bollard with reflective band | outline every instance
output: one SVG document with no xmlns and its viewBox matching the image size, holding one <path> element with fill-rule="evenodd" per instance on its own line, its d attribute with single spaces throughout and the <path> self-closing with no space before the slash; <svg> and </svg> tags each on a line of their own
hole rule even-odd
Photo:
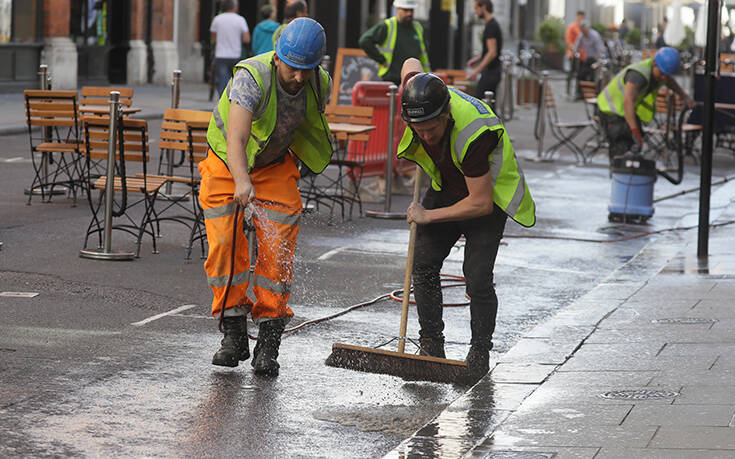
<svg viewBox="0 0 735 459">
<path fill-rule="evenodd" d="M 117 91 L 110 91 L 110 114 L 108 144 L 108 151 L 105 194 L 104 237 L 102 249 L 84 249 L 80 250 L 79 256 L 83 258 L 118 261 L 121 260 L 132 260 L 135 256 L 134 252 L 112 251 L 112 209 L 114 197 L 115 157 L 117 142 L 117 130 L 121 112 L 119 100 L 120 93 Z"/>
<path fill-rule="evenodd" d="M 68 187 L 57 185 L 52 188 L 42 190 L 43 185 L 39 185 L 32 189 L 28 188 L 24 189 L 24 194 L 28 195 L 30 194 L 43 196 L 62 195 L 68 193 Z M 50 90 L 50 77 L 48 74 L 48 66 L 44 64 L 39 66 L 39 86 L 41 90 Z M 46 184 L 50 175 L 49 168 L 49 164 L 51 153 L 47 152 L 41 152 L 41 168 L 44 170 L 42 184 Z M 43 127 L 44 137 L 45 142 L 52 142 L 52 127 Z"/>
<path fill-rule="evenodd" d="M 369 210 L 365 212 L 367 216 L 376 218 L 391 219 L 401 219 L 406 218 L 406 212 L 391 212 L 391 195 L 393 168 L 394 146 L 394 129 L 396 112 L 397 86 L 392 84 L 389 88 L 388 140 L 386 153 L 385 202 L 384 211 L 373 211 Z"/>
</svg>

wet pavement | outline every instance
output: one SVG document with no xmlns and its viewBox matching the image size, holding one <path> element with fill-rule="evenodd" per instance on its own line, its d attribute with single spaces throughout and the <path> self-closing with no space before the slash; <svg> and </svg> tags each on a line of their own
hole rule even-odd
<svg viewBox="0 0 735 459">
<path fill-rule="evenodd" d="M 697 193 L 657 203 L 655 216 L 644 226 L 607 223 L 607 206 L 610 184 L 603 157 L 586 166 L 576 165 L 568 151 L 553 163 L 528 161 L 535 154 L 533 137 L 523 129 L 534 118 L 531 109 L 520 109 L 508 126 L 538 207 L 538 224 L 530 230 L 509 222 L 494 275 L 500 304 L 493 357 L 498 366 L 474 388 L 442 384 L 405 382 L 397 378 L 324 367 L 332 342 L 374 346 L 398 335 L 399 303 L 386 299 L 340 317 L 285 335 L 281 350 L 281 375 L 274 380 L 254 376 L 248 361 L 231 370 L 214 367 L 209 363 L 221 337 L 208 313 L 211 298 L 199 260 L 184 262 L 185 227 L 165 224 L 157 255 L 150 254 L 150 240 L 145 240 L 141 257 L 133 262 L 113 263 L 77 258 L 90 212 L 84 199 L 75 207 L 64 197 L 26 207 L 23 192 L 31 177 L 26 134 L 5 134 L 0 151 L 0 292 L 35 292 L 32 298 L 0 296 L 0 455 L 7 457 L 49 456 L 258 457 L 522 457 L 665 457 L 669 447 L 688 458 L 672 441 L 677 437 L 674 419 L 704 424 L 690 435 L 695 453 L 712 428 L 722 441 L 713 444 L 728 453 L 727 407 L 735 403 L 727 389 L 732 335 L 721 289 L 730 289 L 733 258 L 726 227 L 712 229 L 712 256 L 705 267 L 693 260 L 692 231 L 661 234 L 617 242 L 585 242 L 577 239 L 607 240 L 696 223 Z M 331 221 L 325 209 L 304 216 L 297 249 L 291 306 L 296 315 L 289 328 L 401 288 L 409 230 L 405 222 L 355 217 L 350 222 Z M 463 359 L 469 346 L 469 310 L 465 307 L 445 308 L 448 358 Z M 156 138 L 161 127 L 154 109 L 168 105 L 167 87 L 135 90 L 150 107 L 151 138 Z M 666 390 L 661 399 L 634 403 L 598 396 L 606 392 L 645 389 Z M 713 194 L 713 220 L 732 220 L 730 184 Z M 655 184 L 657 197 L 698 186 L 697 168 L 689 164 L 683 185 Z M 205 108 L 204 91 L 192 86 L 181 100 L 184 107 Z M 455 248 L 443 272 L 461 276 L 462 246 Z M 735 168 L 732 156 L 716 156 L 716 175 L 729 175 Z M 465 302 L 461 287 L 445 290 L 445 302 Z M 709 397 L 713 402 L 696 417 L 685 410 Z M 131 238 L 115 234 L 114 248 L 131 249 Z M 700 390 L 710 379 L 722 385 L 715 394 Z M 395 195 L 393 209 L 405 209 L 409 196 Z M 648 406 L 668 406 L 680 411 L 648 413 Z M 418 335 L 414 309 L 409 320 L 409 336 Z M 705 323 L 668 323 L 675 319 L 705 319 Z M 676 373 L 674 366 L 685 358 L 687 374 Z M 527 239 L 521 235 L 552 236 L 558 239 Z M 561 108 L 577 117 L 574 105 Z M 702 422 L 710 415 L 718 425 Z M 381 202 L 366 205 L 381 210 Z"/>
</svg>

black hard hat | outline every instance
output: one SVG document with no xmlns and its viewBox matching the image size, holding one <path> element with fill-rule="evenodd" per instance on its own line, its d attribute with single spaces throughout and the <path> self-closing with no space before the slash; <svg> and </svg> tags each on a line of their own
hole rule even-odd
<svg viewBox="0 0 735 459">
<path fill-rule="evenodd" d="M 402 107 L 401 116 L 404 121 L 411 123 L 420 123 L 435 118 L 443 112 L 449 103 L 450 97 L 448 89 L 442 79 L 434 75 L 426 73 L 420 73 L 411 78 L 406 84 L 403 90 L 401 101 Z"/>
</svg>

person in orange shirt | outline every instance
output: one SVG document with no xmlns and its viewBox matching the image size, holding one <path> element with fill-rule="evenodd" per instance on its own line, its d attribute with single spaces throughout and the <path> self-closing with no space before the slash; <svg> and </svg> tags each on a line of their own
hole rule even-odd
<svg viewBox="0 0 735 459">
<path fill-rule="evenodd" d="M 569 92 L 571 81 L 575 74 L 578 66 L 578 60 L 584 61 L 586 56 L 575 56 L 576 51 L 575 47 L 578 39 L 582 32 L 581 29 L 580 24 L 585 18 L 585 12 L 581 10 L 577 11 L 576 20 L 567 27 L 565 34 L 565 41 L 567 45 L 567 56 L 570 62 L 570 68 L 567 79 L 567 92 L 569 95 Z M 579 88 L 577 86 L 577 99 L 582 98 L 581 93 Z M 583 49 L 580 53 L 584 53 Z"/>
<path fill-rule="evenodd" d="M 580 23 L 585 19 L 585 12 L 580 10 L 577 13 L 575 22 L 571 23 L 567 28 L 565 34 L 565 41 L 567 45 L 567 55 L 570 59 L 574 57 L 574 48 L 579 36 L 581 33 Z"/>
</svg>

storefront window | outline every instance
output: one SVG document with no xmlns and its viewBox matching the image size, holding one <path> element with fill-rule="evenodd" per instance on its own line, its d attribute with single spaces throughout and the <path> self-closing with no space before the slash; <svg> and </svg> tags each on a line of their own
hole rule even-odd
<svg viewBox="0 0 735 459">
<path fill-rule="evenodd" d="M 108 7 L 108 2 L 105 0 L 73 0 L 71 10 L 71 31 L 76 41 L 77 45 L 105 45 L 108 41 L 107 21 Z"/>
<path fill-rule="evenodd" d="M 0 0 L 0 43 L 16 42 L 17 43 L 28 43 L 38 41 L 38 18 L 37 0 Z"/>
<path fill-rule="evenodd" d="M 12 22 L 11 24 L 12 12 L 12 0 L 0 0 L 0 43 L 8 43 L 11 39 L 11 31 Z"/>
</svg>

